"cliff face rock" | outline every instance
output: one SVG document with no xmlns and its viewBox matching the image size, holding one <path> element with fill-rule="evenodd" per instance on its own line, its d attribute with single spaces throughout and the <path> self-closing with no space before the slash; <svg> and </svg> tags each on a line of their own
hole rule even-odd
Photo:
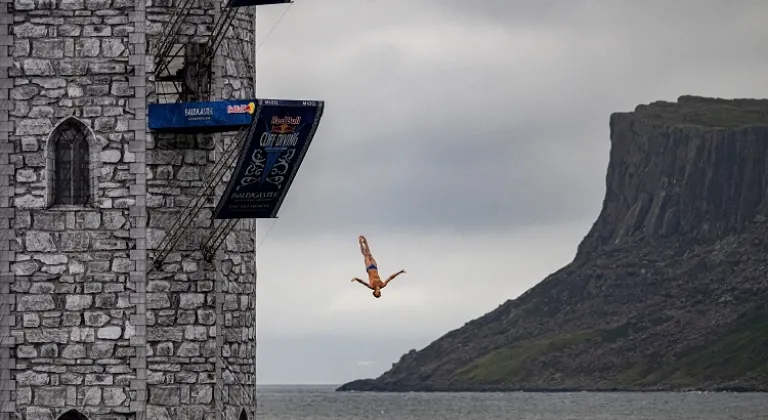
<svg viewBox="0 0 768 420">
<path fill-rule="evenodd" d="M 420 351 L 411 351 L 379 378 L 356 381 L 343 385 L 340 390 L 420 391 L 439 390 L 630 390 L 737 389 L 768 390 L 768 153 L 768 100 L 728 100 L 683 96 L 675 103 L 660 102 L 638 106 L 634 112 L 613 114 L 610 119 L 611 147 L 603 209 L 579 247 L 573 262 L 554 273 L 521 296 L 447 334 Z"/>
<path fill-rule="evenodd" d="M 768 129 L 768 101 L 758 100 L 730 101 L 681 96 L 676 104 L 661 102 L 639 107 L 633 113 L 614 113 L 610 118 L 611 150 L 607 176 L 606 195 L 602 212 L 580 249 L 585 252 L 594 252 L 611 245 L 630 241 L 672 238 L 676 240 L 711 239 L 742 231 L 761 213 L 768 213 L 766 194 L 768 183 Z"/>
</svg>

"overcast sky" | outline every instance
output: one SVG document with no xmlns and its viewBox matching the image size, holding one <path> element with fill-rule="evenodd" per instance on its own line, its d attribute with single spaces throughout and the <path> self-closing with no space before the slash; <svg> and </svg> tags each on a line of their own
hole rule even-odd
<svg viewBox="0 0 768 420">
<path fill-rule="evenodd" d="M 262 41 L 286 8 L 291 8 L 258 52 L 258 97 L 326 100 L 325 116 L 273 229 L 274 220 L 259 221 L 258 271 L 259 382 L 263 384 L 340 383 L 353 379 L 378 376 L 410 348 L 419 349 L 446 333 L 514 298 L 572 259 L 578 244 L 596 218 L 601 207 L 609 147 L 608 115 L 656 100 L 673 100 L 684 94 L 727 97 L 765 97 L 768 86 L 768 1 L 675 0 L 671 1 L 587 0 L 295 0 L 295 4 L 260 7 L 258 40 Z M 384 277 L 403 268 L 409 271 L 385 288 L 380 300 L 350 278 L 366 276 L 356 240 L 366 234 Z"/>
</svg>

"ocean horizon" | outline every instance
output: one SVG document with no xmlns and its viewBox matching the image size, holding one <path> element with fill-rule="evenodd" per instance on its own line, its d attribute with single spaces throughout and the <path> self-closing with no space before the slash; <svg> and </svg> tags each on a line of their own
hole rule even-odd
<svg viewBox="0 0 768 420">
<path fill-rule="evenodd" d="M 668 393 L 675 394 L 695 393 L 718 394 L 727 394 L 731 393 L 744 394 L 768 394 L 768 392 L 756 391 L 739 391 L 735 390 L 721 391 L 701 391 L 697 390 L 687 391 L 659 391 L 655 390 L 641 391 L 626 391 L 622 390 L 608 391 L 591 391 L 587 390 L 581 391 L 525 391 L 512 390 L 508 391 L 407 391 L 403 392 L 393 391 L 345 391 L 339 393 L 359 393 L 363 392 L 376 393 L 439 393 L 452 394 L 465 393 L 469 394 L 492 393 L 498 393 L 502 394 L 513 393 L 547 394 L 576 393 L 588 393 L 597 394 L 604 393 L 608 394 L 619 393 L 625 393 L 650 394 L 655 393 L 664 394 Z M 344 383 L 332 384 L 319 384 L 257 384 L 257 388 L 261 388 L 276 389 L 280 388 L 291 389 L 331 389 L 335 390 Z"/>
</svg>

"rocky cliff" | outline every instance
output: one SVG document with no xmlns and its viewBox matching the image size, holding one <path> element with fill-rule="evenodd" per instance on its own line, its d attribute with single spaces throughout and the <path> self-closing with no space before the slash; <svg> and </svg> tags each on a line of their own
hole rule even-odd
<svg viewBox="0 0 768 420">
<path fill-rule="evenodd" d="M 447 334 L 421 350 L 408 352 L 381 377 L 344 384 L 339 390 L 415 391 L 502 390 L 768 390 L 768 159 L 768 100 L 730 100 L 683 96 L 676 103 L 660 102 L 638 106 L 635 111 L 610 115 L 611 147 L 602 212 L 580 245 L 573 261 L 517 298 Z"/>
</svg>

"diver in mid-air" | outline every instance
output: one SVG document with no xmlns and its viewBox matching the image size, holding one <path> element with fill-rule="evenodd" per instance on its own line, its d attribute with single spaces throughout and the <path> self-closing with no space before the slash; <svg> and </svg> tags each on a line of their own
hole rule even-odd
<svg viewBox="0 0 768 420">
<path fill-rule="evenodd" d="M 379 276 L 377 264 L 371 253 L 369 246 L 365 237 L 361 235 L 359 238 L 360 250 L 363 255 L 369 279 L 368 283 L 358 278 L 352 278 L 352 282 L 356 281 L 374 291 L 373 294 L 378 299 L 381 295 L 381 289 L 387 286 L 390 281 L 401 274 L 406 273 L 406 271 L 402 270 L 392 275 L 383 282 Z"/>
</svg>

